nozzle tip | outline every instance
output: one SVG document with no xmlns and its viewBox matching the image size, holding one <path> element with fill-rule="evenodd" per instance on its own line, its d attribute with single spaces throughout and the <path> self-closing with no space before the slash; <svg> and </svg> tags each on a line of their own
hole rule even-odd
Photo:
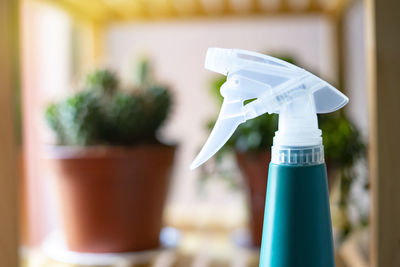
<svg viewBox="0 0 400 267">
<path fill-rule="evenodd" d="M 193 170 L 197 168 L 200 164 L 197 163 L 196 160 L 192 162 L 189 168 L 191 169 L 189 170 Z"/>
</svg>

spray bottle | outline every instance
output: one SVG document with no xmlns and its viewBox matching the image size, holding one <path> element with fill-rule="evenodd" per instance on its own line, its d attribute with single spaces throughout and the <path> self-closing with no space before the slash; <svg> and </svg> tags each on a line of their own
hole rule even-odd
<svg viewBox="0 0 400 267">
<path fill-rule="evenodd" d="M 206 143 L 190 167 L 194 169 L 205 162 L 223 146 L 241 123 L 266 113 L 279 113 L 279 125 L 273 141 L 269 171 L 260 262 L 261 267 L 335 267 L 326 170 L 321 132 L 318 127 L 317 113 L 328 113 L 338 110 L 348 102 L 348 98 L 332 86 L 304 69 L 273 57 L 249 51 L 234 49 L 210 48 L 206 57 L 205 68 L 227 76 L 227 80 L 221 87 L 220 91 L 224 99 L 218 119 Z M 245 104 L 245 100 L 254 100 Z"/>
</svg>

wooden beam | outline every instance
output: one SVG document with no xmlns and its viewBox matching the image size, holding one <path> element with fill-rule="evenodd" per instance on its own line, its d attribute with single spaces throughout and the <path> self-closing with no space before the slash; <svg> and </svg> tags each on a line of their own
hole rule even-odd
<svg viewBox="0 0 400 267">
<path fill-rule="evenodd" d="M 398 13 L 400 9 L 400 1 L 396 0 L 367 0 L 367 46 L 370 114 L 370 142 L 369 161 L 371 178 L 372 200 L 371 229 L 372 233 L 371 252 L 371 267 L 394 266 L 400 266 L 400 169 L 399 165 L 400 137 L 400 71 L 400 36 L 399 32 L 400 20 Z"/>
<path fill-rule="evenodd" d="M 17 185 L 18 187 L 17 164 L 17 148 L 14 127 L 14 97 L 16 90 L 16 60 L 18 53 L 16 41 L 16 37 L 18 32 L 17 17 L 18 1 L 8 0 L 4 0 L 0 2 L 0 80 L 1 84 L 0 89 L 0 153 L 0 266 L 14 267 L 18 267 L 18 219 L 17 221 L 18 208 Z"/>
<path fill-rule="evenodd" d="M 203 1 L 199 0 L 187 0 L 193 2 L 192 4 L 196 9 L 188 10 L 186 15 L 184 9 L 178 12 L 176 6 L 179 2 L 185 0 L 94 0 L 90 1 L 74 0 L 24 0 L 27 1 L 37 1 L 56 6 L 61 8 L 79 20 L 88 20 L 96 23 L 105 24 L 120 21 L 132 21 L 179 20 L 191 18 L 208 17 L 215 18 L 216 14 L 206 11 Z M 319 14 L 331 16 L 342 12 L 351 0 L 334 0 L 329 6 L 325 6 L 318 4 L 318 0 L 309 0 L 309 4 L 306 8 L 298 10 L 290 6 L 290 0 L 280 0 L 278 9 L 270 10 L 261 7 L 259 0 L 250 0 L 253 6 L 251 11 L 244 13 L 238 12 L 232 9 L 229 0 L 221 0 L 225 10 L 218 13 L 218 16 L 242 18 L 244 16 L 248 16 L 261 15 L 265 16 L 276 15 L 300 15 Z"/>
</svg>

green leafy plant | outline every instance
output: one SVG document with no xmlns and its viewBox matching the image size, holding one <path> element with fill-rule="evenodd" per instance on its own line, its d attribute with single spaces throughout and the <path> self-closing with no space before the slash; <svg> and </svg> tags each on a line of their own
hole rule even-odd
<svg viewBox="0 0 400 267">
<path fill-rule="evenodd" d="M 339 168 L 345 168 L 353 166 L 358 159 L 364 157 L 365 153 L 365 145 L 357 128 L 347 117 L 343 112 L 336 112 L 338 113 L 324 114 L 318 114 L 319 127 L 322 131 L 323 135 L 323 139 L 326 161 L 331 162 Z"/>
<path fill-rule="evenodd" d="M 357 127 L 347 118 L 343 112 L 319 115 L 319 126 L 323 133 L 323 141 L 325 154 L 325 158 L 328 168 L 335 171 L 338 176 L 338 197 L 337 204 L 338 212 L 336 220 L 336 226 L 340 229 L 339 237 L 343 241 L 352 231 L 356 227 L 368 225 L 368 216 L 362 217 L 359 222 L 354 223 L 350 222 L 349 215 L 350 193 L 352 185 L 357 177 L 354 167 L 357 162 L 365 157 L 366 151 L 366 146 Z M 367 180 L 363 188 L 368 191 L 369 185 Z M 334 175 L 335 173 L 330 173 Z"/>
<path fill-rule="evenodd" d="M 52 103 L 46 108 L 45 117 L 48 124 L 54 131 L 60 145 L 82 146 L 91 145 L 133 145 L 141 143 L 159 143 L 156 136 L 158 130 L 167 118 L 172 104 L 172 99 L 167 87 L 157 84 L 149 77 L 149 73 L 142 70 L 143 79 L 147 82 L 140 84 L 130 92 L 124 92 L 118 87 L 119 81 L 114 73 L 106 69 L 92 71 L 86 77 L 83 90 L 60 102 Z"/>
</svg>

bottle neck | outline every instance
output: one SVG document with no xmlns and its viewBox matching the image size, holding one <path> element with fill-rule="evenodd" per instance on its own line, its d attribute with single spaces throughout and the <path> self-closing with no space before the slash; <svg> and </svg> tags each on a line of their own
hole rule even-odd
<svg viewBox="0 0 400 267">
<path fill-rule="evenodd" d="M 300 147 L 298 146 L 285 146 L 273 145 L 271 150 L 271 163 L 282 165 L 304 166 L 313 165 L 324 164 L 324 149 L 322 143 L 318 145 Z"/>
</svg>

